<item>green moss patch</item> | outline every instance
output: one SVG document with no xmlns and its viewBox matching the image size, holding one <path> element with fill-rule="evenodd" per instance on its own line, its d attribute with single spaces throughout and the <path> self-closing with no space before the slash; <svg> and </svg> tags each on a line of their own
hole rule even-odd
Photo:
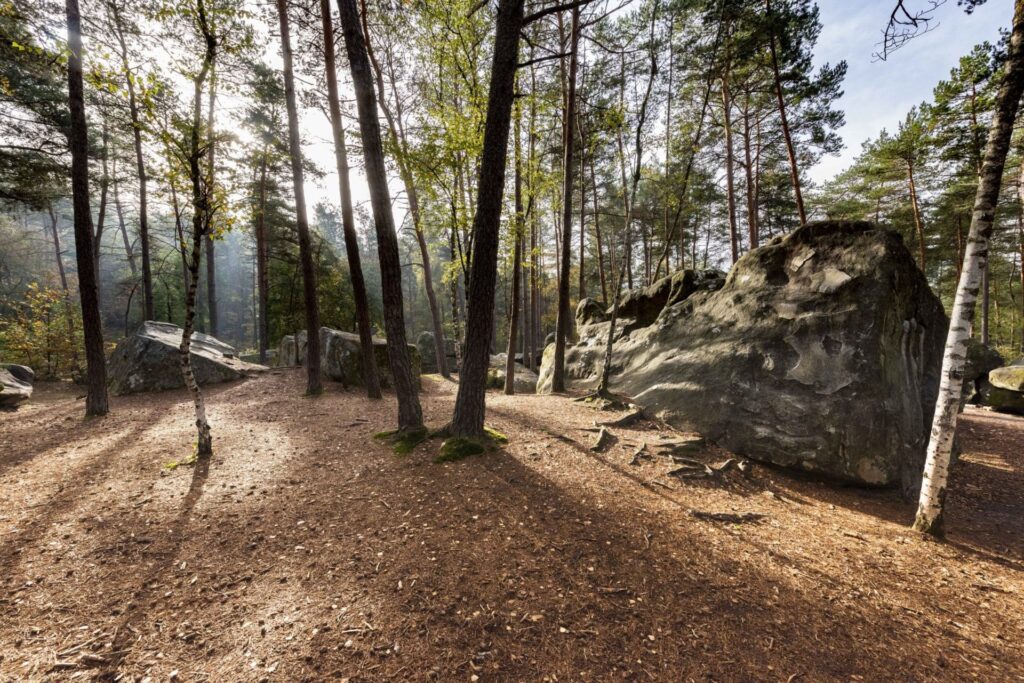
<svg viewBox="0 0 1024 683">
<path fill-rule="evenodd" d="M 507 444 L 509 440 L 507 436 L 493 428 L 484 426 L 485 435 L 479 438 L 459 437 L 452 437 L 447 439 L 442 443 L 439 454 L 434 459 L 434 463 L 455 462 L 474 455 L 478 455 L 495 449 L 499 446 Z"/>
<path fill-rule="evenodd" d="M 425 441 L 428 437 L 428 431 L 425 427 L 419 429 L 407 431 L 402 431 L 394 430 L 375 433 L 373 438 L 383 441 L 388 441 L 397 455 L 406 455 L 412 452 L 416 446 Z"/>
<path fill-rule="evenodd" d="M 481 440 L 462 437 L 451 437 L 443 442 L 439 453 L 434 460 L 435 463 L 453 462 L 475 455 L 484 453 L 487 449 Z"/>
</svg>

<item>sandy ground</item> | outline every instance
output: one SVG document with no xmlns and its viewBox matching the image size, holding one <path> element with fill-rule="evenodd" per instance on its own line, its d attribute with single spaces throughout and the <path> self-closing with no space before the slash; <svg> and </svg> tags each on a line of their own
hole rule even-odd
<svg viewBox="0 0 1024 683">
<path fill-rule="evenodd" d="M 908 530 L 914 509 L 893 493 L 836 487 L 755 464 L 748 474 L 733 470 L 706 480 L 667 476 L 674 465 L 664 456 L 630 465 L 636 446 L 668 434 L 651 423 L 613 431 L 617 439 L 602 453 L 590 452 L 593 419 L 606 417 L 565 397 L 488 395 L 491 423 L 512 438 L 506 449 L 454 463 L 434 464 L 436 440 L 401 458 L 371 436 L 394 425 L 394 399 L 375 403 L 333 384 L 319 399 L 302 398 L 303 372 L 283 371 L 209 390 L 216 453 L 208 467 L 166 467 L 190 454 L 193 441 L 190 407 L 183 392 L 114 398 L 109 417 L 85 421 L 72 389 L 42 385 L 34 402 L 0 419 L 0 680 L 352 681 L 903 681 L 1024 680 L 1024 419 L 971 410 L 962 421 L 965 455 L 953 471 L 946 544 L 927 540 Z M 427 420 L 436 427 L 450 415 L 454 385 L 425 377 L 423 400 Z M 729 455 L 711 446 L 698 456 L 713 464 Z M 744 521 L 720 521 L 702 513 L 729 513 Z"/>
</svg>

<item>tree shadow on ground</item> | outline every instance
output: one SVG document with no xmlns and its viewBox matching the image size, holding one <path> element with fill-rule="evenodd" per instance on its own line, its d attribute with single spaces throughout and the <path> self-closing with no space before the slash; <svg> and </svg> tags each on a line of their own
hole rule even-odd
<svg viewBox="0 0 1024 683">
<path fill-rule="evenodd" d="M 93 605 L 75 606 L 69 597 L 37 599 L 39 615 L 57 611 L 81 622 L 117 627 L 117 673 L 166 678 L 173 669 L 213 680 L 258 681 L 275 673 L 284 680 L 463 680 L 477 674 L 484 680 L 756 680 L 927 679 L 1006 676 L 1023 669 L 1011 642 L 986 639 L 984 633 L 1012 633 L 1019 600 L 997 592 L 985 618 L 958 614 L 966 605 L 962 587 L 914 579 L 938 572 L 946 560 L 914 546 L 907 563 L 894 566 L 891 546 L 836 543 L 813 495 L 801 507 L 764 499 L 772 513 L 763 523 L 723 524 L 688 517 L 690 506 L 761 505 L 756 491 L 783 483 L 754 479 L 752 491 L 685 488 L 666 493 L 608 454 L 594 454 L 555 437 L 566 430 L 558 414 L 519 412 L 491 405 L 495 426 L 513 439 L 508 448 L 443 466 L 432 464 L 429 443 L 403 458 L 370 437 L 393 420 L 393 397 L 374 403 L 353 392 L 327 392 L 314 412 L 301 396 L 302 375 L 296 374 L 260 383 L 261 394 L 227 416 L 237 425 L 229 463 L 215 458 L 213 473 L 194 471 L 186 494 L 169 521 L 174 531 L 150 548 L 151 567 L 126 562 Z M 276 423 L 300 454 L 271 469 L 246 435 L 265 427 L 267 394 L 283 402 Z M 247 461 L 253 484 L 232 491 L 226 476 Z M 154 533 L 144 515 L 129 518 L 117 535 Z M 450 413 L 450 396 L 439 393 L 424 405 L 433 416 Z M 220 468 L 220 486 L 215 497 L 206 479 Z M 113 617 L 105 606 L 120 599 L 127 610 Z M 19 624 L 37 614 L 24 607 Z M 826 553 L 835 556 L 828 564 L 815 561 Z M 967 627 L 954 632 L 951 618 Z"/>
</svg>

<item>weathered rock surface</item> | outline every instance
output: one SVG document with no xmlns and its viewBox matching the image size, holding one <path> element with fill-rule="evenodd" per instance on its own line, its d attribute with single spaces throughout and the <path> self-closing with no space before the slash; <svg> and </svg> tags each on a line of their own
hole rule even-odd
<svg viewBox="0 0 1024 683">
<path fill-rule="evenodd" d="M 136 332 L 120 341 L 108 360 L 108 379 L 111 392 L 119 395 L 150 391 L 158 391 L 185 387 L 178 358 L 183 329 L 169 322 L 145 321 Z M 192 336 L 190 356 L 193 372 L 200 386 L 239 379 L 269 369 L 264 366 L 239 360 L 235 348 L 211 336 L 196 332 Z"/>
<path fill-rule="evenodd" d="M 325 377 L 348 386 L 365 386 L 362 368 L 362 352 L 358 334 L 321 327 L 320 331 L 321 351 L 321 369 Z M 294 367 L 306 364 L 307 335 L 304 329 L 293 335 L 286 335 L 281 339 L 279 354 L 282 361 L 281 366 Z M 382 386 L 386 388 L 394 385 L 387 353 L 386 340 L 373 337 L 374 352 Z M 422 364 L 419 349 L 410 343 L 409 347 L 414 376 L 419 380 L 422 370 Z"/>
<path fill-rule="evenodd" d="M 16 408 L 30 399 L 33 392 L 34 371 L 26 366 L 14 364 L 0 364 L 0 408 L 7 409 Z"/>
<path fill-rule="evenodd" d="M 423 373 L 435 373 L 439 372 L 436 356 L 436 346 L 435 337 L 433 333 L 429 331 L 423 331 L 417 336 L 416 344 L 421 360 Z M 454 344 L 452 340 L 445 339 L 445 354 L 449 370 L 452 371 L 457 371 L 457 365 Z"/>
<path fill-rule="evenodd" d="M 321 367 L 325 377 L 340 382 L 346 386 L 365 386 L 362 368 L 362 350 L 358 334 L 340 331 L 322 326 L 320 330 L 321 352 Z M 391 372 L 385 339 L 373 338 L 373 348 L 382 387 L 387 388 L 393 386 L 393 376 Z M 412 364 L 414 376 L 418 382 L 421 374 L 422 364 L 420 353 L 415 345 L 409 344 L 410 359 Z"/>
<path fill-rule="evenodd" d="M 516 361 L 514 369 L 513 387 L 516 394 L 536 394 L 538 375 Z M 504 389 L 506 376 L 507 353 L 501 353 L 490 356 L 490 361 L 486 385 L 490 388 Z"/>
<path fill-rule="evenodd" d="M 1024 365 L 1015 363 L 1008 366 L 997 368 L 988 373 L 987 381 L 983 382 L 979 390 L 979 394 L 982 403 L 998 411 L 1019 414 L 1024 414 Z"/>
<path fill-rule="evenodd" d="M 970 338 L 968 342 L 964 373 L 964 381 L 961 400 L 962 404 L 980 399 L 980 392 L 991 371 L 1004 365 L 1005 361 L 999 353 L 994 349 L 981 343 L 974 338 Z"/>
<path fill-rule="evenodd" d="M 706 282 L 707 287 L 681 287 L 677 297 L 664 281 L 630 297 L 630 306 L 619 306 L 637 322 L 616 331 L 610 389 L 631 396 L 646 409 L 679 428 L 696 431 L 736 453 L 767 462 L 869 485 L 901 485 L 908 493 L 919 485 L 939 376 L 948 319 L 898 234 L 863 223 L 811 223 L 742 256 L 718 290 L 715 277 L 675 275 L 676 281 Z M 579 329 L 580 342 L 567 350 L 567 384 L 578 389 L 595 387 L 609 324 L 596 321 Z M 539 389 L 549 391 L 553 348 L 546 349 Z M 666 305 L 651 320 L 652 310 L 667 289 Z"/>
<path fill-rule="evenodd" d="M 293 367 L 299 365 L 298 354 L 295 337 L 294 335 L 285 335 L 280 339 L 276 362 L 276 365 L 280 367 Z"/>
</svg>

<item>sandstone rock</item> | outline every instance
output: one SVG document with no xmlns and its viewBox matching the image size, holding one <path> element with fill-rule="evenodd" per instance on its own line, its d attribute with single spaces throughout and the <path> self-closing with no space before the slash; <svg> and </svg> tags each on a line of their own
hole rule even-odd
<svg viewBox="0 0 1024 683">
<path fill-rule="evenodd" d="M 1019 393 L 1024 393 L 1024 365 L 1010 365 L 1012 366 L 1001 367 L 993 370 L 988 373 L 988 380 L 991 385 L 995 387 Z"/>
<path fill-rule="evenodd" d="M 538 375 L 516 361 L 513 383 L 515 394 L 536 394 Z M 504 389 L 506 376 L 507 353 L 490 355 L 490 365 L 488 370 L 487 383 L 488 388 Z"/>
<path fill-rule="evenodd" d="M 33 392 L 34 371 L 27 366 L 12 364 L 0 364 L 0 409 L 14 409 L 30 399 Z"/>
<path fill-rule="evenodd" d="M 294 367 L 299 365 L 295 336 L 293 335 L 283 335 L 280 341 L 277 357 L 277 366 L 282 367 Z"/>
<path fill-rule="evenodd" d="M 416 344 L 422 363 L 423 372 L 430 373 L 435 373 L 439 371 L 436 354 L 436 344 L 434 334 L 428 331 L 422 331 L 417 337 Z"/>
<path fill-rule="evenodd" d="M 603 322 L 607 320 L 604 308 L 600 302 L 592 298 L 584 298 L 578 303 L 575 315 L 575 320 L 577 328 L 594 323 Z"/>
<path fill-rule="evenodd" d="M 320 330 L 321 352 L 321 368 L 325 377 L 341 383 L 346 386 L 366 386 L 362 371 L 362 350 L 358 334 L 340 331 L 322 326 Z M 385 339 L 373 338 L 373 348 L 381 383 L 384 388 L 393 386 L 393 376 L 391 372 Z M 418 384 L 421 373 L 422 364 L 419 351 L 416 346 L 409 344 L 409 349 L 414 377 Z M 301 331 L 299 335 L 305 338 L 305 332 Z"/>
<path fill-rule="evenodd" d="M 989 372 L 986 379 L 980 383 L 978 394 L 981 403 L 998 411 L 1019 414 L 1024 414 L 1024 364 L 1015 364 L 994 369 Z"/>
<path fill-rule="evenodd" d="M 365 386 L 362 370 L 361 345 L 358 334 L 340 331 L 322 326 L 320 331 L 321 349 L 321 369 L 325 377 L 340 382 L 346 386 Z M 284 367 L 304 366 L 306 362 L 307 336 L 304 329 L 295 334 L 282 337 L 279 351 L 280 365 Z M 382 386 L 388 387 L 393 385 L 385 339 L 373 338 L 374 352 Z M 414 374 L 418 381 L 421 371 L 422 364 L 418 347 L 409 345 Z"/>
<path fill-rule="evenodd" d="M 980 398 L 979 393 L 982 385 L 987 379 L 989 372 L 1006 364 L 1001 355 L 994 349 L 981 343 L 974 338 L 970 338 L 968 342 L 964 374 L 964 381 L 961 404 L 965 404 L 970 401 Z"/>
<path fill-rule="evenodd" d="M 108 379 L 111 392 L 118 395 L 181 388 L 185 386 L 178 357 L 183 329 L 170 323 L 146 320 L 137 331 L 119 342 L 108 360 Z M 200 386 L 239 379 L 268 369 L 264 366 L 245 362 L 239 359 L 233 347 L 211 336 L 196 332 L 192 336 L 190 356 L 193 372 Z"/>
<path fill-rule="evenodd" d="M 993 385 L 989 381 L 984 381 L 979 390 L 980 403 L 991 408 L 996 411 L 1020 415 L 1024 415 L 1024 392 L 1014 391 Z"/>
<path fill-rule="evenodd" d="M 627 297 L 633 326 L 617 329 L 610 389 L 633 398 L 649 411 L 681 429 L 695 431 L 740 455 L 869 485 L 901 485 L 908 494 L 919 485 L 940 371 L 947 321 L 942 308 L 899 236 L 868 223 L 812 223 L 741 257 L 719 290 L 716 276 L 675 274 L 680 293 L 673 297 L 671 284 L 660 283 Z M 593 323 L 579 330 L 580 342 L 567 349 L 567 384 L 578 389 L 595 387 L 609 324 Z M 538 390 L 550 390 L 551 348 L 546 351 Z M 667 304 L 655 314 L 652 310 L 662 296 Z M 706 283 L 705 287 L 682 286 L 685 281 Z"/>
<path fill-rule="evenodd" d="M 416 345 L 421 359 L 423 372 L 426 373 L 436 373 L 440 371 L 437 365 L 436 357 L 435 338 L 432 332 L 428 331 L 423 331 L 417 336 Z M 455 348 L 454 341 L 446 338 L 444 343 L 445 345 L 445 354 L 449 371 L 453 372 L 457 371 L 457 358 L 455 352 Z"/>
<path fill-rule="evenodd" d="M 0 363 L 0 369 L 6 369 L 15 378 L 25 383 L 33 384 L 35 380 L 35 374 L 33 369 L 29 366 L 10 363 Z"/>
</svg>

